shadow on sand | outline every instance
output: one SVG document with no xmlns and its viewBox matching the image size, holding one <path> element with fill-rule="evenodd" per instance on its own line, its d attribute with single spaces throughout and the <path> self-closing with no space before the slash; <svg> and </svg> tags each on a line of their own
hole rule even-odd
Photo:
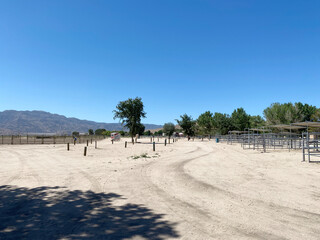
<svg viewBox="0 0 320 240">
<path fill-rule="evenodd" d="M 123 199 L 120 195 L 113 193 L 95 193 L 91 191 L 70 191 L 60 187 L 50 187 L 26 188 L 5 185 L 0 187 L 0 239 L 121 239 L 134 238 L 155 239 L 157 240 L 169 238 L 180 237 L 174 229 L 175 223 L 171 223 L 162 219 L 163 214 L 157 214 L 142 205 L 132 204 L 128 204 L 117 206 L 112 203 L 116 200 Z"/>
</svg>

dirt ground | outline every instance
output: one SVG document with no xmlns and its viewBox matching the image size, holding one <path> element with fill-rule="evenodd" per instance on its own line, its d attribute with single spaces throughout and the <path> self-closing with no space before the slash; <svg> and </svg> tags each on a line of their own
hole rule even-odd
<svg viewBox="0 0 320 240">
<path fill-rule="evenodd" d="M 152 151 L 150 139 L 143 140 L 141 144 L 129 145 L 124 149 L 124 139 L 113 144 L 108 140 L 99 141 L 97 150 L 90 143 L 87 157 L 83 156 L 84 144 L 70 145 L 70 151 L 66 151 L 66 145 L 0 145 L 0 239 L 320 239 L 320 165 L 301 162 L 303 154 L 299 151 L 291 152 L 287 151 L 263 153 L 251 150 L 244 150 L 238 145 L 229 145 L 212 141 L 189 141 L 183 140 L 164 146 L 162 140 L 156 141 L 156 152 Z"/>
</svg>

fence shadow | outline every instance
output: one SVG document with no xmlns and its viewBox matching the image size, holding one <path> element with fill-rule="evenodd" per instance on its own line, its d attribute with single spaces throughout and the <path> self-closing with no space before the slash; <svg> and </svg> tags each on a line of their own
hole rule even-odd
<svg viewBox="0 0 320 240">
<path fill-rule="evenodd" d="M 5 185 L 0 187 L 0 239 L 110 239 L 126 239 L 132 237 L 141 237 L 147 239 L 154 239 L 158 240 L 175 237 L 179 237 L 178 233 L 174 230 L 176 224 L 163 220 L 163 214 L 157 214 L 142 205 L 135 204 L 115 205 L 114 200 L 124 199 L 120 195 L 113 193 L 95 193 L 91 191 L 72 191 L 59 187 L 47 187 L 27 188 Z"/>
</svg>

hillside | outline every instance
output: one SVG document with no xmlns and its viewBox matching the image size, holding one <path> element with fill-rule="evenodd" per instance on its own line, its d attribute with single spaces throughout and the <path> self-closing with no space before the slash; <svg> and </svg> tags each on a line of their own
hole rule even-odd
<svg viewBox="0 0 320 240">
<path fill-rule="evenodd" d="M 124 130 L 120 123 L 102 123 L 74 118 L 68 118 L 62 115 L 54 114 L 48 112 L 40 111 L 23 111 L 7 110 L 0 113 L 0 135 L 9 134 L 44 133 L 70 134 L 72 131 L 87 132 L 89 128 L 95 130 L 99 128 L 103 128 L 107 130 Z M 149 124 L 144 124 L 147 130 L 156 129 L 162 127 L 161 125 Z"/>
</svg>

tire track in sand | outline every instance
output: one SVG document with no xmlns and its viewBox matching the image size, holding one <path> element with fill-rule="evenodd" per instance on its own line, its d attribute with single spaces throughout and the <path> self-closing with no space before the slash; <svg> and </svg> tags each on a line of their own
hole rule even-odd
<svg viewBox="0 0 320 240">
<path fill-rule="evenodd" d="M 12 176 L 10 177 L 1 184 L 3 185 L 8 185 L 12 182 L 20 178 L 23 173 L 25 166 L 25 161 L 24 161 L 11 152 L 9 151 L 8 150 L 9 155 L 10 155 L 19 162 L 19 168 L 16 173 Z"/>
<path fill-rule="evenodd" d="M 69 169 L 70 169 L 74 170 L 80 174 L 86 179 L 90 182 L 91 185 L 90 190 L 94 191 L 95 192 L 102 192 L 102 188 L 101 185 L 98 180 L 87 172 L 77 167 L 73 166 L 65 161 L 62 161 L 59 157 L 55 156 L 49 156 L 53 159 L 61 164 L 67 165 L 65 166 Z M 69 180 L 73 178 L 72 176 L 67 176 L 65 180 Z M 71 174 L 71 172 L 68 173 Z"/>
<path fill-rule="evenodd" d="M 16 158 L 18 158 L 21 165 L 21 167 L 18 173 L 11 177 L 7 183 L 8 184 L 16 180 L 18 180 L 25 176 L 29 177 L 30 176 L 36 180 L 37 184 L 37 185 L 42 186 L 43 184 L 43 180 L 40 176 L 28 163 L 25 157 L 20 153 L 15 150 L 11 150 L 10 153 Z"/>
<path fill-rule="evenodd" d="M 253 199 L 248 197 L 242 196 L 205 182 L 203 182 L 195 178 L 185 171 L 185 165 L 195 160 L 207 156 L 205 155 L 194 158 L 190 158 L 180 162 L 174 163 L 168 166 L 168 169 L 173 167 L 175 174 L 175 179 L 179 182 L 187 182 L 187 185 L 194 194 L 199 196 L 199 202 L 206 199 L 210 199 L 211 196 L 215 196 L 215 199 L 224 199 L 220 202 L 214 201 L 220 205 L 218 209 L 222 209 L 225 208 L 231 216 L 227 218 L 223 217 L 219 217 L 221 220 L 235 229 L 239 229 L 242 234 L 262 238 L 266 235 L 268 239 L 277 239 L 281 237 L 277 235 L 270 234 L 270 229 L 275 228 L 281 223 L 289 223 L 297 227 L 297 229 L 304 229 L 304 232 L 310 233 L 310 240 L 314 237 L 313 233 L 320 234 L 320 231 L 316 223 L 320 221 L 320 214 L 305 211 L 288 207 L 265 202 L 259 199 Z M 246 219 L 247 218 L 263 220 L 267 219 L 270 226 L 265 228 L 264 230 L 256 230 L 243 224 L 237 223 L 246 221 L 233 221 L 236 219 L 243 217 L 244 214 Z M 297 216 L 301 216 L 303 218 L 312 218 L 315 224 L 303 225 L 303 221 L 297 221 Z M 239 157 L 231 151 L 225 151 L 230 157 L 230 161 L 234 157 Z M 208 201 L 203 201 L 199 205 L 204 206 L 208 205 Z M 292 235 L 299 234 L 299 231 L 294 230 Z M 287 224 L 283 224 L 284 228 Z M 243 155 L 243 156 L 247 157 L 249 156 Z M 281 231 L 278 232 L 281 235 Z"/>
<path fill-rule="evenodd" d="M 130 183 L 130 189 L 126 186 L 121 188 L 124 188 L 126 192 L 131 192 L 130 196 L 131 195 L 140 199 L 139 201 L 144 202 L 147 198 L 148 202 L 157 203 L 157 208 L 160 206 L 165 208 L 169 212 L 177 217 L 182 220 L 181 222 L 187 223 L 189 227 L 184 229 L 184 233 L 188 232 L 191 237 L 195 232 L 200 232 L 202 236 L 205 236 L 204 239 L 212 239 L 217 237 L 217 235 L 207 231 L 204 225 L 202 226 L 198 224 L 200 218 L 201 219 L 206 222 L 211 222 L 213 218 L 204 211 L 186 201 L 181 200 L 175 196 L 167 192 L 161 188 L 154 184 L 150 178 L 149 174 L 157 162 L 167 161 L 169 158 L 163 159 L 159 159 L 155 160 L 141 166 L 129 175 L 126 176 Z M 182 154 L 191 155 L 195 153 L 199 154 L 200 147 L 196 146 L 190 151 L 185 152 Z M 166 172 L 161 174 L 166 175 Z"/>
</svg>

